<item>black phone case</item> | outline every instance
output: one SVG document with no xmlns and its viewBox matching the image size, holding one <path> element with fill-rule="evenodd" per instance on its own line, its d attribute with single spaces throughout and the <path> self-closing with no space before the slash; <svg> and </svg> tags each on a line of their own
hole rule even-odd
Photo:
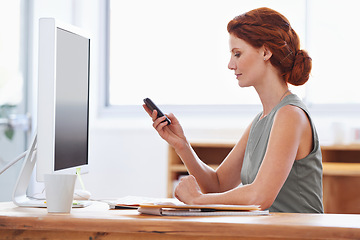
<svg viewBox="0 0 360 240">
<path fill-rule="evenodd" d="M 143 100 L 147 107 L 152 111 L 156 110 L 157 112 L 157 116 L 158 118 L 164 116 L 165 116 L 162 112 L 150 98 L 146 98 Z M 168 122 L 168 125 L 171 124 L 170 118 L 169 120 L 166 116 L 166 118 L 167 119 L 163 120 Z"/>
</svg>

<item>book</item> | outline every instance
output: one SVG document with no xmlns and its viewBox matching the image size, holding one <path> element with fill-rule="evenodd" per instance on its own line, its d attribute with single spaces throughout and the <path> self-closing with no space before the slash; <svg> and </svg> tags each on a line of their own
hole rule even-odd
<svg viewBox="0 0 360 240">
<path fill-rule="evenodd" d="M 141 214 L 153 215 L 162 216 L 248 216 L 265 215 L 269 215 L 269 211 L 267 210 L 212 210 L 196 209 L 192 209 L 164 208 L 155 208 L 143 207 L 139 207 L 138 210 Z"/>
<path fill-rule="evenodd" d="M 210 205 L 191 205 L 180 203 L 181 204 L 167 203 L 150 203 L 145 204 L 140 204 L 138 211 L 143 214 L 157 215 L 160 216 L 219 216 L 238 215 L 236 216 L 245 215 L 269 215 L 269 210 L 262 211 L 258 205 L 224 205 L 220 204 Z"/>
<path fill-rule="evenodd" d="M 221 204 L 201 205 L 192 205 L 181 203 L 163 202 L 159 202 L 157 203 L 146 203 L 140 204 L 140 207 L 145 208 L 173 208 L 186 210 L 193 209 L 200 209 L 206 211 L 243 211 L 256 210 L 260 210 L 260 206 L 258 205 L 225 205 Z"/>
</svg>

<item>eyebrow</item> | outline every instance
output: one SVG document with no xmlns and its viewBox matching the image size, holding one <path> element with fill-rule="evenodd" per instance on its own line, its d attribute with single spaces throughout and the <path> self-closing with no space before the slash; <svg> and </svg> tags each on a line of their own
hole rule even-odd
<svg viewBox="0 0 360 240">
<path fill-rule="evenodd" d="M 240 49 L 238 48 L 234 48 L 229 51 L 233 53 L 236 51 L 240 51 Z"/>
</svg>

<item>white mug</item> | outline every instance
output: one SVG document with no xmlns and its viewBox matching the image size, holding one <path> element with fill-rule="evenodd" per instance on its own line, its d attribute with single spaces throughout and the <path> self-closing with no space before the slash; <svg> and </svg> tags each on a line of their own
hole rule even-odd
<svg viewBox="0 0 360 240">
<path fill-rule="evenodd" d="M 47 209 L 49 213 L 70 213 L 72 207 L 73 201 L 74 189 L 77 176 L 74 174 L 44 174 L 45 181 L 45 185 L 46 199 Z"/>
</svg>

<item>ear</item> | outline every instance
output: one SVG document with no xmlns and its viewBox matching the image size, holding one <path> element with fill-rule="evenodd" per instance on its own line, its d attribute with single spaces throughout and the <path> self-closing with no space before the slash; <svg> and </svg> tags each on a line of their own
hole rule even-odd
<svg viewBox="0 0 360 240">
<path fill-rule="evenodd" d="M 270 59 L 272 55 L 272 53 L 269 48 L 264 45 L 262 48 L 263 58 L 264 56 L 264 61 L 266 61 Z"/>
</svg>

